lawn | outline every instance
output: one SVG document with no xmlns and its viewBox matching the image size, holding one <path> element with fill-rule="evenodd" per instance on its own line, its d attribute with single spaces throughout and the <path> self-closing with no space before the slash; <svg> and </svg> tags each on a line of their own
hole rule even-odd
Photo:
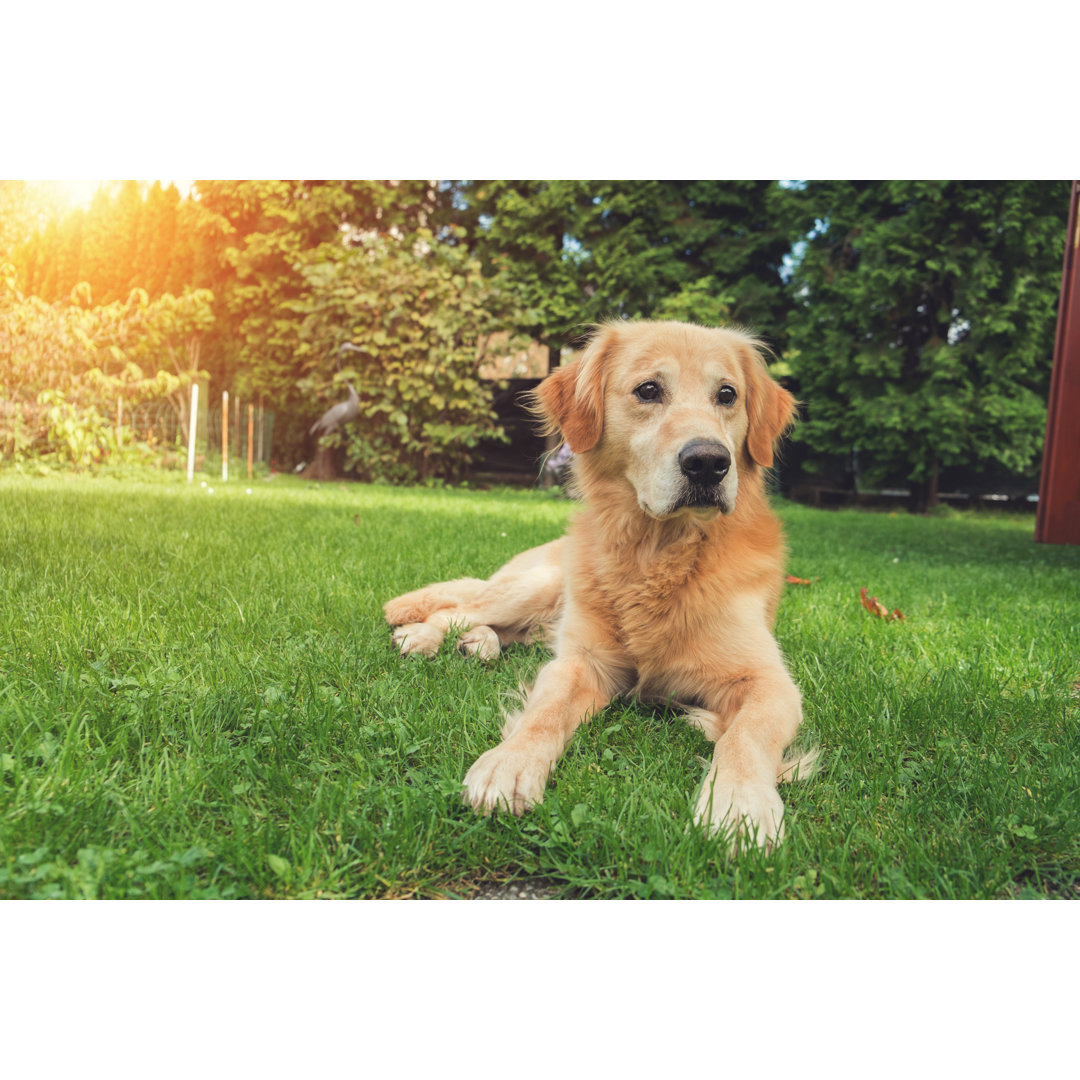
<svg viewBox="0 0 1080 1080">
<path fill-rule="evenodd" d="M 315 485 L 284 477 L 203 488 L 172 474 L 26 477 L 0 473 L 0 897 L 466 897 L 490 883 L 540 877 L 567 896 L 602 898 L 961 898 L 1077 896 L 1080 880 L 1080 549 L 1035 545 L 1032 517 L 969 514 L 934 517 L 819 510 L 778 502 L 790 544 L 790 571 L 812 584 L 787 587 L 777 633 L 805 698 L 805 736 L 823 749 L 820 775 L 784 790 L 788 839 L 777 852 L 728 860 L 721 842 L 687 826 L 711 747 L 673 713 L 624 701 L 611 706 L 578 732 L 539 807 L 524 819 L 476 818 L 460 804 L 460 780 L 473 758 L 497 739 L 502 705 L 545 659 L 541 647 L 515 647 L 489 666 L 459 656 L 449 643 L 434 661 L 398 658 L 381 617 L 382 600 L 433 579 L 490 573 L 513 553 L 559 535 L 573 507 L 546 492 L 401 489 L 350 484 Z M 862 586 L 905 619 L 881 621 L 859 604 Z"/>
</svg>

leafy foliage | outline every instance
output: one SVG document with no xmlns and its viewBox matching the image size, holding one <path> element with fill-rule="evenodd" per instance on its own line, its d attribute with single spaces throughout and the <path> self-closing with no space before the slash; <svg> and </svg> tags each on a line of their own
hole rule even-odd
<svg viewBox="0 0 1080 1080">
<path fill-rule="evenodd" d="M 340 394 L 340 385 L 351 380 L 360 396 L 360 417 L 343 431 L 326 437 L 328 445 L 346 445 L 346 467 L 366 479 L 405 481 L 460 477 L 471 460 L 469 452 L 482 440 L 501 437 L 492 411 L 490 389 L 477 375 L 480 341 L 496 324 L 497 296 L 465 248 L 436 243 L 430 230 L 420 229 L 406 241 L 374 234 L 352 249 L 323 249 L 324 260 L 302 270 L 310 297 L 296 307 L 306 313 L 302 334 L 312 356 L 330 358 L 345 339 L 365 351 L 363 361 L 330 373 L 327 360 L 303 384 L 313 395 Z"/>
<path fill-rule="evenodd" d="M 244 395 L 263 394 L 279 402 L 283 408 L 296 403 L 297 383 L 318 367 L 319 361 L 299 332 L 311 294 L 304 269 L 333 257 L 359 238 L 373 234 L 404 235 L 425 224 L 435 196 L 430 182 L 407 182 L 396 186 L 368 181 L 265 181 L 199 181 L 197 187 L 201 234 L 209 236 L 208 274 L 215 297 L 215 332 L 207 339 L 208 365 L 215 381 Z"/>
<path fill-rule="evenodd" d="M 115 414 L 120 398 L 128 408 L 150 400 L 169 400 L 182 416 L 185 409 L 185 390 L 201 373 L 190 366 L 191 345 L 212 322 L 209 293 L 194 291 L 177 298 L 167 294 L 150 301 L 145 291 L 135 288 L 125 301 L 93 307 L 89 285 L 81 284 L 73 291 L 70 302 L 50 304 L 36 296 L 25 297 L 16 287 L 16 273 L 10 265 L 0 267 L 0 401 L 0 455 L 20 460 L 33 454 L 51 455 L 77 466 L 87 466 L 120 449 L 124 438 L 106 418 Z"/>
<path fill-rule="evenodd" d="M 463 463 L 490 421 L 466 416 L 483 395 L 465 384 L 477 381 L 475 355 L 466 377 L 464 356 L 485 328 L 513 333 L 545 343 L 553 363 L 586 323 L 608 316 L 736 322 L 758 332 L 781 355 L 784 373 L 797 375 L 806 421 L 795 432 L 818 460 L 836 454 L 855 463 L 864 486 L 909 483 L 916 493 L 915 506 L 934 501 L 938 476 L 955 465 L 1031 472 L 1038 463 L 1063 241 L 1067 183 L 813 182 L 805 185 L 762 181 L 200 181 L 189 198 L 172 189 L 127 182 L 101 191 L 85 212 L 39 202 L 32 185 L 0 182 L 0 263 L 7 259 L 28 305 L 20 331 L 34 340 L 22 350 L 45 374 L 29 374 L 17 401 L 33 401 L 44 388 L 82 408 L 90 387 L 66 385 L 55 364 L 72 364 L 72 379 L 80 381 L 92 367 L 113 378 L 129 360 L 141 371 L 206 372 L 215 399 L 222 388 L 247 399 L 264 397 L 276 415 L 274 434 L 278 464 L 289 466 L 308 453 L 307 431 L 323 406 L 338 394 L 329 348 L 350 336 L 353 324 L 371 358 L 363 373 L 367 430 L 353 442 L 348 460 L 366 477 L 449 476 L 456 441 Z M 131 298 L 145 297 L 149 306 L 188 303 L 192 293 L 207 314 L 197 332 L 152 335 L 164 308 L 140 327 Z M 22 405 L 4 412 L 5 453 L 33 446 L 37 437 Z M 391 310 L 400 287 L 418 304 L 416 318 L 402 318 L 375 331 L 369 309 L 348 304 L 361 292 L 372 310 Z M 48 321 L 34 304 L 69 306 L 101 314 L 39 334 Z M 477 288 L 475 259 L 490 289 L 485 306 L 474 306 L 470 291 Z M 433 396 L 407 388 L 414 378 L 445 380 Z M 356 283 L 365 256 L 385 274 Z M 478 397 L 460 416 L 449 403 L 465 392 Z M 434 265 L 453 268 L 437 283 L 423 285 Z M 105 340 L 114 323 L 130 330 L 124 341 Z M 98 343 L 89 361 L 75 328 Z M 424 261 L 414 255 L 418 236 L 432 254 Z M 447 358 L 431 351 L 436 340 L 447 343 Z M 405 455 L 401 467 L 390 463 L 395 451 Z M 475 325 L 456 321 L 467 310 Z"/>
<path fill-rule="evenodd" d="M 939 471 L 954 464 L 998 465 L 1021 474 L 1035 468 L 1042 445 L 1068 189 L 1067 182 L 899 182 L 810 184 L 802 197 L 821 225 L 811 236 L 793 282 L 802 307 L 793 321 L 791 365 L 808 411 L 795 436 L 820 453 L 858 455 L 867 484 L 893 474 L 914 484 L 918 506 L 933 505 Z"/>
<path fill-rule="evenodd" d="M 734 320 L 768 334 L 774 346 L 782 346 L 792 301 L 783 281 L 783 263 L 794 241 L 812 222 L 793 193 L 769 181 L 469 181 L 456 184 L 453 219 L 466 227 L 468 241 L 484 261 L 485 269 L 518 303 L 525 317 L 517 329 L 556 348 L 575 336 L 582 323 L 610 316 L 683 318 L 708 323 Z"/>
<path fill-rule="evenodd" d="M 130 180 L 119 185 L 101 186 L 87 210 L 51 208 L 44 228 L 33 228 L 35 201 L 47 197 L 6 181 L 5 201 L 12 203 L 21 227 L 10 226 L 7 238 L 0 236 L 0 258 L 8 258 L 16 270 L 23 291 L 49 302 L 65 301 L 77 284 L 87 283 L 96 302 L 105 304 L 126 300 L 133 288 L 143 289 L 152 299 L 166 292 L 181 293 L 184 288 L 207 284 L 198 280 L 196 271 L 205 271 L 205 259 L 194 260 L 194 246 L 205 244 L 210 235 L 199 229 L 200 212 L 196 203 L 182 199 L 174 184 L 164 189 L 158 181 L 144 190 L 137 181 Z"/>
</svg>

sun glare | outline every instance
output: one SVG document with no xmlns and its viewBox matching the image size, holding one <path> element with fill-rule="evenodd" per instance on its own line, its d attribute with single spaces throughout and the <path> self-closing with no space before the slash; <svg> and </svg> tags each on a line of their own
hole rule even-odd
<svg viewBox="0 0 1080 1080">
<path fill-rule="evenodd" d="M 100 186 L 108 182 L 103 180 L 60 180 L 56 181 L 44 181 L 43 186 L 53 190 L 58 198 L 71 207 L 87 209 Z"/>
<path fill-rule="evenodd" d="M 52 194 L 55 203 L 69 208 L 87 210 L 99 189 L 105 187 L 111 191 L 120 186 L 123 181 L 113 180 L 48 180 L 39 182 L 40 186 Z M 175 185 L 182 196 L 186 195 L 193 185 L 193 181 L 161 180 L 162 187 L 167 187 L 170 183 Z M 149 188 L 153 181 L 138 181 Z"/>
</svg>

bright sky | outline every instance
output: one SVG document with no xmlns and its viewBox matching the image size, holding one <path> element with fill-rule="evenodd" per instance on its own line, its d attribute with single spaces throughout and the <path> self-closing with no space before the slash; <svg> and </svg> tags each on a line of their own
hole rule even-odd
<svg viewBox="0 0 1080 1080">
<path fill-rule="evenodd" d="M 72 207 L 88 208 L 99 186 L 117 183 L 117 181 L 99 180 L 53 180 L 51 181 L 39 181 L 42 185 L 55 191 L 60 198 Z M 174 184 L 182 196 L 187 195 L 195 181 L 189 180 L 161 180 L 162 187 L 167 188 L 170 183 Z M 154 181 L 139 181 L 149 186 Z"/>
</svg>

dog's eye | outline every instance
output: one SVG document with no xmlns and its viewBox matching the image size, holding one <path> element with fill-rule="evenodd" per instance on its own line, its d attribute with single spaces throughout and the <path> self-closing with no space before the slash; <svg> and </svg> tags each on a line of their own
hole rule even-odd
<svg viewBox="0 0 1080 1080">
<path fill-rule="evenodd" d="M 717 402 L 723 406 L 730 406 L 737 400 L 737 391 L 733 386 L 726 384 L 719 389 L 717 396 Z"/>
<path fill-rule="evenodd" d="M 635 388 L 633 392 L 640 402 L 654 402 L 659 401 L 662 397 L 662 389 L 658 383 L 652 381 L 648 381 Z"/>
</svg>

